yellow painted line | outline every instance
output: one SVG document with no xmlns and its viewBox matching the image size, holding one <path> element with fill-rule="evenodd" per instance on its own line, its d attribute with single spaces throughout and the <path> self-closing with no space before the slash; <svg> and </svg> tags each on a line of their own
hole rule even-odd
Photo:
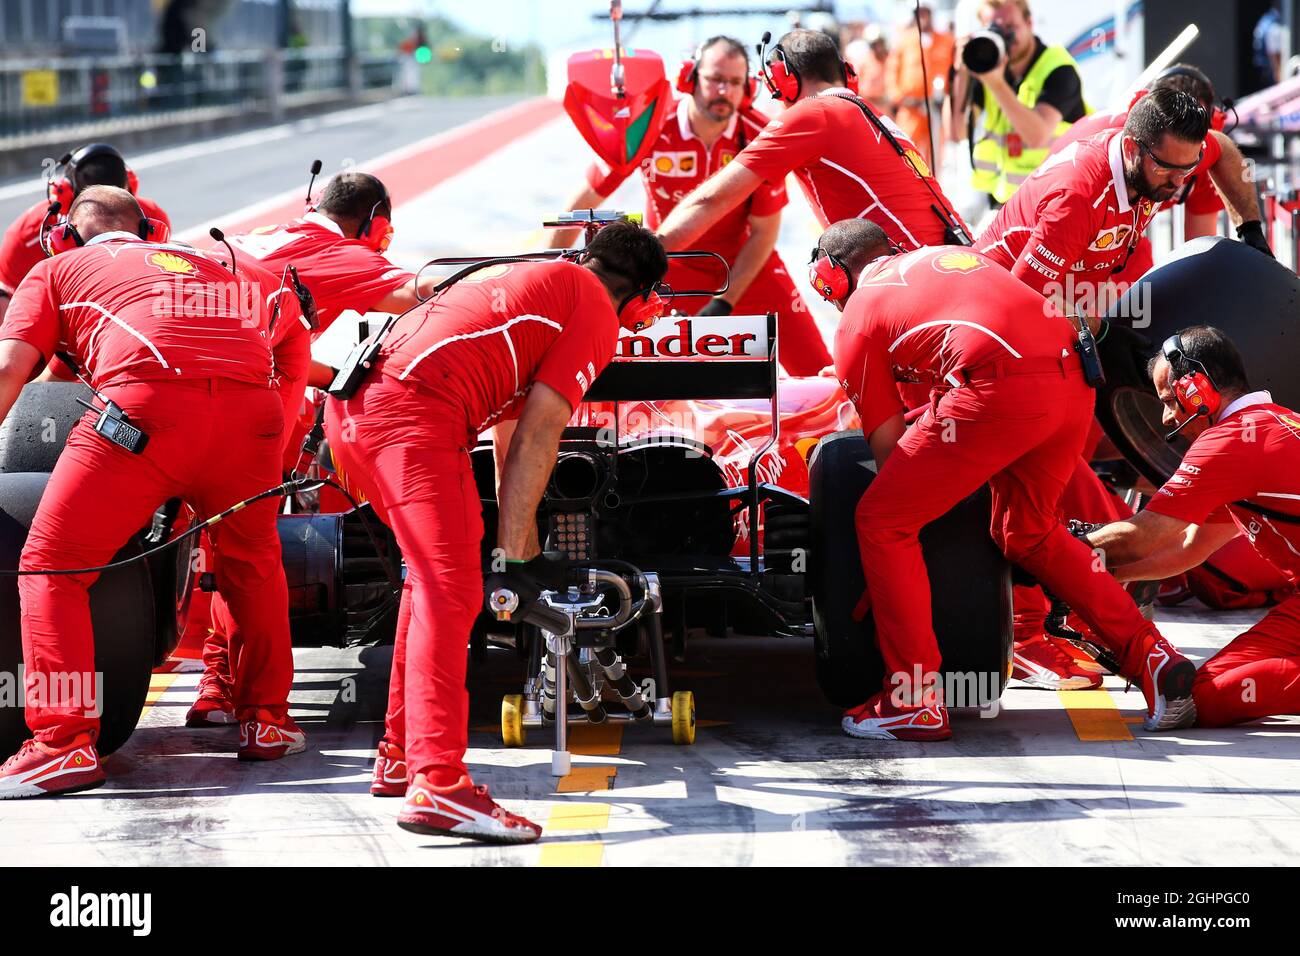
<svg viewBox="0 0 1300 956">
<path fill-rule="evenodd" d="M 546 829 L 566 831 L 585 831 L 602 829 L 608 825 L 611 807 L 608 803 L 592 803 L 562 802 L 554 805 L 551 810 Z"/>
<path fill-rule="evenodd" d="M 570 752 L 577 755 L 592 756 L 611 756 L 620 754 L 623 731 L 622 721 L 608 721 L 602 724 L 580 723 L 571 725 L 568 734 L 568 744 Z"/>
<path fill-rule="evenodd" d="M 591 792 L 610 790 L 617 773 L 617 766 L 575 766 L 569 774 L 559 780 L 555 792 L 562 793 Z"/>
<path fill-rule="evenodd" d="M 603 864 L 604 845 L 598 842 L 579 842 L 564 844 L 547 844 L 542 847 L 538 865 L 546 867 L 599 867 Z"/>
<path fill-rule="evenodd" d="M 1132 741 L 1133 737 L 1111 694 L 1104 689 L 1079 691 L 1058 691 L 1059 695 L 1079 739 L 1086 742 L 1109 741 Z"/>
<path fill-rule="evenodd" d="M 149 711 L 152 707 L 175 682 L 179 675 L 172 673 L 168 674 L 152 674 L 150 686 L 142 712 L 142 716 Z"/>
<path fill-rule="evenodd" d="M 598 831 L 608 826 L 610 808 L 608 804 L 575 803 L 566 802 L 553 805 L 543 833 L 549 832 Z M 583 842 L 567 843 L 543 843 L 538 862 L 540 866 L 555 867 L 587 867 L 600 866 L 603 861 L 604 847 L 601 842 Z"/>
</svg>

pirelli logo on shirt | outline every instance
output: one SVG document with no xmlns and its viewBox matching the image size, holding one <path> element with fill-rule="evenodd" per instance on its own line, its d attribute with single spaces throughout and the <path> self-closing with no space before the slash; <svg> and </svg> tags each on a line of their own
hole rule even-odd
<svg viewBox="0 0 1300 956">
<path fill-rule="evenodd" d="M 697 157 L 693 151 L 656 151 L 651 154 L 649 162 L 651 171 L 655 176 L 674 177 L 688 177 L 697 175 Z"/>
</svg>

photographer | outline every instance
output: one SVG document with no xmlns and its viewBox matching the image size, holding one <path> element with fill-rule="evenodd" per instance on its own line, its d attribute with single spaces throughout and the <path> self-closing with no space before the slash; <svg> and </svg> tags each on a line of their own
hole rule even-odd
<svg viewBox="0 0 1300 956">
<path fill-rule="evenodd" d="M 958 66 L 953 87 L 954 112 L 967 108 L 967 135 L 972 139 L 973 188 L 989 194 L 993 209 L 1005 202 L 1047 157 L 1052 142 L 1089 111 L 1083 98 L 1082 83 L 1075 61 L 1063 46 L 1049 46 L 1033 33 L 1029 0 L 983 0 L 978 16 L 986 28 L 959 42 Z M 976 139 L 976 119 L 982 120 L 982 134 Z M 953 139 L 958 140 L 957 122 L 953 124 Z"/>
</svg>

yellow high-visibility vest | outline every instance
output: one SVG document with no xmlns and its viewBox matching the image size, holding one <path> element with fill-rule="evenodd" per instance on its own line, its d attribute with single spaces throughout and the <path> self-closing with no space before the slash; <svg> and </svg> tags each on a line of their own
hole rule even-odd
<svg viewBox="0 0 1300 956">
<path fill-rule="evenodd" d="M 1005 203 L 1030 174 L 1048 158 L 1051 143 L 1039 149 L 1022 148 L 1018 155 L 1012 156 L 1008 147 L 1008 136 L 1018 136 L 1009 120 L 985 84 L 983 108 L 983 135 L 974 146 L 972 185 L 975 189 L 991 194 L 998 203 Z M 1046 46 L 1017 89 L 1017 99 L 1030 109 L 1034 109 L 1047 77 L 1059 67 L 1068 65 L 1077 68 L 1076 62 L 1063 46 Z M 1053 141 L 1061 136 L 1073 124 L 1062 120 L 1053 131 Z M 1084 102 L 1084 113 L 1093 112 Z"/>
</svg>

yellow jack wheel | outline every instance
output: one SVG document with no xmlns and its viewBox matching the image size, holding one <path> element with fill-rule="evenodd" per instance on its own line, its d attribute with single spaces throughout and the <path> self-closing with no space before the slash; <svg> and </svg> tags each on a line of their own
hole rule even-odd
<svg viewBox="0 0 1300 956">
<path fill-rule="evenodd" d="M 678 691 L 673 694 L 671 705 L 673 742 L 679 745 L 689 745 L 694 743 L 696 732 L 696 711 L 693 693 L 689 691 Z"/>
<path fill-rule="evenodd" d="M 525 730 L 523 724 L 524 699 L 522 695 L 505 695 L 502 700 L 501 713 L 501 734 L 503 742 L 506 747 L 522 747 L 525 743 Z"/>
</svg>

